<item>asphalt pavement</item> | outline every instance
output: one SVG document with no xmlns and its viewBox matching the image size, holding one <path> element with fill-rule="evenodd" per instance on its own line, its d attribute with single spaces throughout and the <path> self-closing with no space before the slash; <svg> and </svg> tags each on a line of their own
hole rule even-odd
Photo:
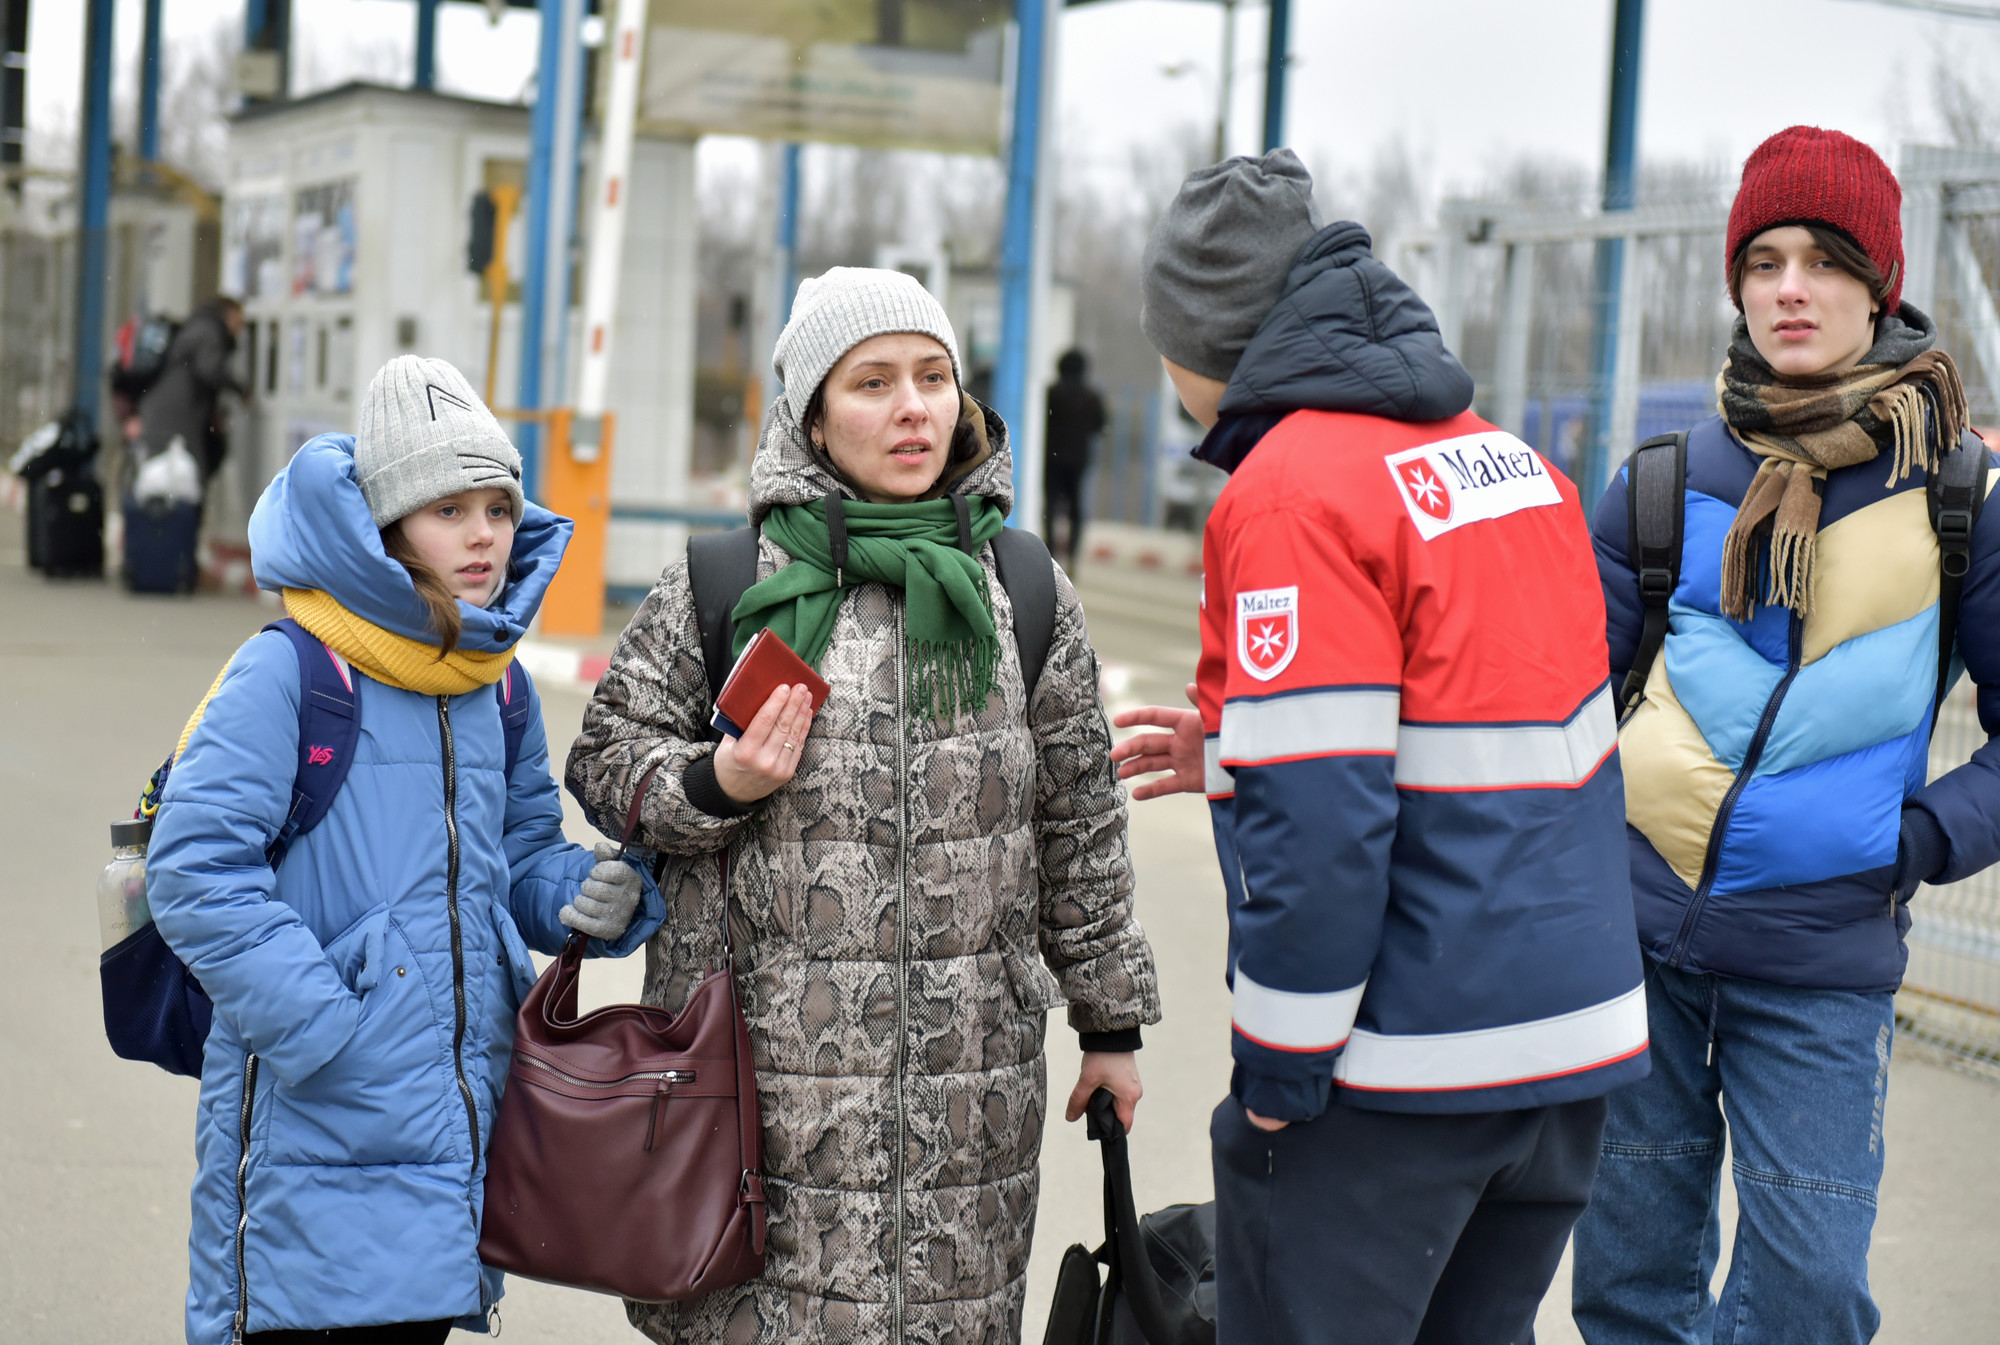
<svg viewBox="0 0 2000 1345">
<path fill-rule="evenodd" d="M 23 568 L 18 516 L 0 509 L 0 856 L 0 913 L 9 936 L 0 959 L 0 1097 L 0 1345 L 166 1345 L 181 1340 L 195 1083 L 113 1057 L 103 1039 L 96 974 L 95 878 L 108 856 L 107 823 L 130 813 L 138 792 L 231 651 L 277 612 L 245 598 L 136 599 L 103 582 L 49 583 Z M 2000 1300 L 1990 1280 L 2000 1256 L 2000 1088 L 1921 1059 L 1899 1042 L 1887 1106 L 1888 1170 L 1872 1265 L 1885 1342 L 1984 1345 L 2000 1339 Z M 1154 942 L 1167 1014 L 1140 1058 L 1147 1090 L 1132 1143 L 1140 1208 L 1210 1197 L 1206 1122 L 1228 1079 L 1228 997 L 1221 978 L 1225 928 L 1203 801 L 1182 796 L 1133 807 L 1140 915 Z M 1195 582 L 1186 575 L 1087 565 L 1081 584 L 1113 704 L 1176 703 L 1195 663 Z M 1101 1238 L 1100 1174 L 1093 1145 L 1058 1116 L 1078 1066 L 1074 1038 L 1056 1017 L 1049 1031 L 1051 1106 L 1025 1340 L 1038 1343 L 1057 1261 L 1066 1245 Z M 506 1341 L 594 1345 L 637 1341 L 615 1299 L 515 1281 L 502 1307 Z M 582 984 L 586 1005 L 636 997 L 641 965 L 594 963 Z M 579 690 L 544 686 L 544 715 L 559 756 L 584 711 Z M 1560 1279 L 1538 1327 L 1543 1342 L 1576 1341 Z M 569 835 L 587 843 L 592 833 L 572 810 Z"/>
</svg>

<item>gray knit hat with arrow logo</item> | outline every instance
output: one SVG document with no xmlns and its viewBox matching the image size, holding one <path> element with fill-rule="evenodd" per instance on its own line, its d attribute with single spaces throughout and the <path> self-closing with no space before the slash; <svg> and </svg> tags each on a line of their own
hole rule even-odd
<svg viewBox="0 0 2000 1345">
<path fill-rule="evenodd" d="M 373 378 L 363 400 L 354 454 L 356 476 L 377 527 L 384 527 L 438 499 L 468 490 L 496 487 L 507 492 L 516 524 L 523 513 L 522 464 L 518 451 L 462 374 L 445 360 L 407 355 L 390 360 Z"/>
</svg>

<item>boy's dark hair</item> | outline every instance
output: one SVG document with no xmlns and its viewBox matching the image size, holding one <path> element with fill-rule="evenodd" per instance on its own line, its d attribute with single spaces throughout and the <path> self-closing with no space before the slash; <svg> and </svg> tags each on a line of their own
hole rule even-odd
<svg viewBox="0 0 2000 1345">
<path fill-rule="evenodd" d="M 1866 286 L 1872 301 L 1886 310 L 1886 300 L 1891 284 L 1855 239 L 1838 227 L 1818 221 L 1794 221 L 1794 226 L 1806 228 L 1815 244 L 1834 264 Z M 1729 295 L 1740 312 L 1742 307 L 1741 294 L 1747 267 L 1748 254 L 1755 241 L 1754 237 L 1747 240 L 1731 261 L 1728 278 Z M 1787 227 L 1781 224 L 1770 228 Z"/>
<path fill-rule="evenodd" d="M 400 518 L 381 530 L 382 546 L 389 557 L 399 562 L 409 573 L 419 598 L 427 609 L 431 626 L 438 638 L 440 659 L 455 649 L 462 634 L 462 621 L 457 600 L 451 593 L 440 576 L 423 561 L 405 535 Z"/>
<path fill-rule="evenodd" d="M 1080 379 L 1086 374 L 1088 361 L 1082 350 L 1074 348 L 1065 352 L 1060 358 L 1057 366 L 1059 375 L 1066 379 Z"/>
</svg>

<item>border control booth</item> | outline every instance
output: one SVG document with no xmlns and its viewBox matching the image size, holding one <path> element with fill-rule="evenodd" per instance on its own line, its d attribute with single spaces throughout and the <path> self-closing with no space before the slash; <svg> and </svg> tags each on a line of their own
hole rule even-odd
<svg viewBox="0 0 2000 1345">
<path fill-rule="evenodd" d="M 213 529 L 220 547 L 241 546 L 256 497 L 297 448 L 320 432 L 353 432 L 369 378 L 391 357 L 410 352 L 450 360 L 503 411 L 516 404 L 525 231 L 516 224 L 504 241 L 509 280 L 496 317 L 485 280 L 467 267 L 474 197 L 497 186 L 526 186 L 531 109 L 424 91 L 352 83 L 302 98 L 251 105 L 233 122 L 229 179 L 224 192 L 220 288 L 245 303 L 238 372 L 255 397 L 232 426 L 231 458 Z M 632 204 L 608 391 L 620 419 L 612 482 L 613 500 L 657 507 L 681 504 L 692 432 L 695 232 L 692 142 L 643 139 L 633 149 Z M 679 550 L 680 538 L 660 528 L 613 526 L 606 566 L 611 582 L 648 585 Z M 574 363 L 578 317 L 572 307 L 567 348 Z"/>
</svg>

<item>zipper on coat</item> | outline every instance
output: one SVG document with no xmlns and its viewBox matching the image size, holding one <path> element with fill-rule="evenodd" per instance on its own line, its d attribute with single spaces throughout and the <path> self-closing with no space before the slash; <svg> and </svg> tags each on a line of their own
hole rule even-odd
<svg viewBox="0 0 2000 1345">
<path fill-rule="evenodd" d="M 1802 667 L 1802 619 L 1795 614 L 1790 617 L 1787 670 L 1767 701 L 1736 777 L 1723 799 L 1710 832 L 1699 882 L 1668 953 L 1667 966 L 1680 969 L 1696 923 L 1715 882 L 1721 851 L 1735 806 L 1754 775 L 1784 699 Z"/>
<path fill-rule="evenodd" d="M 905 610 L 898 603 L 895 636 L 897 655 L 897 757 L 896 786 L 897 810 L 897 964 L 896 987 L 897 1013 L 896 1053 L 893 1065 L 896 1114 L 896 1137 L 893 1158 L 894 1202 L 894 1257 L 891 1290 L 892 1340 L 899 1345 L 904 1340 L 906 1235 L 905 1178 L 907 1139 L 906 1069 L 908 1045 L 907 800 L 907 698 L 905 680 L 908 674 L 904 652 Z"/>
<path fill-rule="evenodd" d="M 453 1039 L 455 1079 L 465 1108 L 469 1136 L 471 1165 L 476 1171 L 480 1157 L 480 1136 L 475 1098 L 464 1071 L 463 1049 L 467 1020 L 463 945 L 458 890 L 460 863 L 460 841 L 456 817 L 455 749 L 449 714 L 449 696 L 441 694 L 436 698 L 441 738 L 446 829 L 448 844 L 447 904 L 452 962 L 455 1017 Z M 468 1193 L 468 1208 L 473 1205 Z"/>
<path fill-rule="evenodd" d="M 239 1133 L 240 1151 L 236 1177 L 236 1192 L 238 1208 L 234 1245 L 238 1300 L 233 1322 L 232 1345 L 243 1345 L 247 1333 L 248 1297 L 246 1251 L 248 1219 L 247 1206 L 247 1177 L 250 1155 L 252 1113 L 259 1058 L 253 1052 L 245 1057 L 244 1081 L 239 1114 Z"/>
</svg>

